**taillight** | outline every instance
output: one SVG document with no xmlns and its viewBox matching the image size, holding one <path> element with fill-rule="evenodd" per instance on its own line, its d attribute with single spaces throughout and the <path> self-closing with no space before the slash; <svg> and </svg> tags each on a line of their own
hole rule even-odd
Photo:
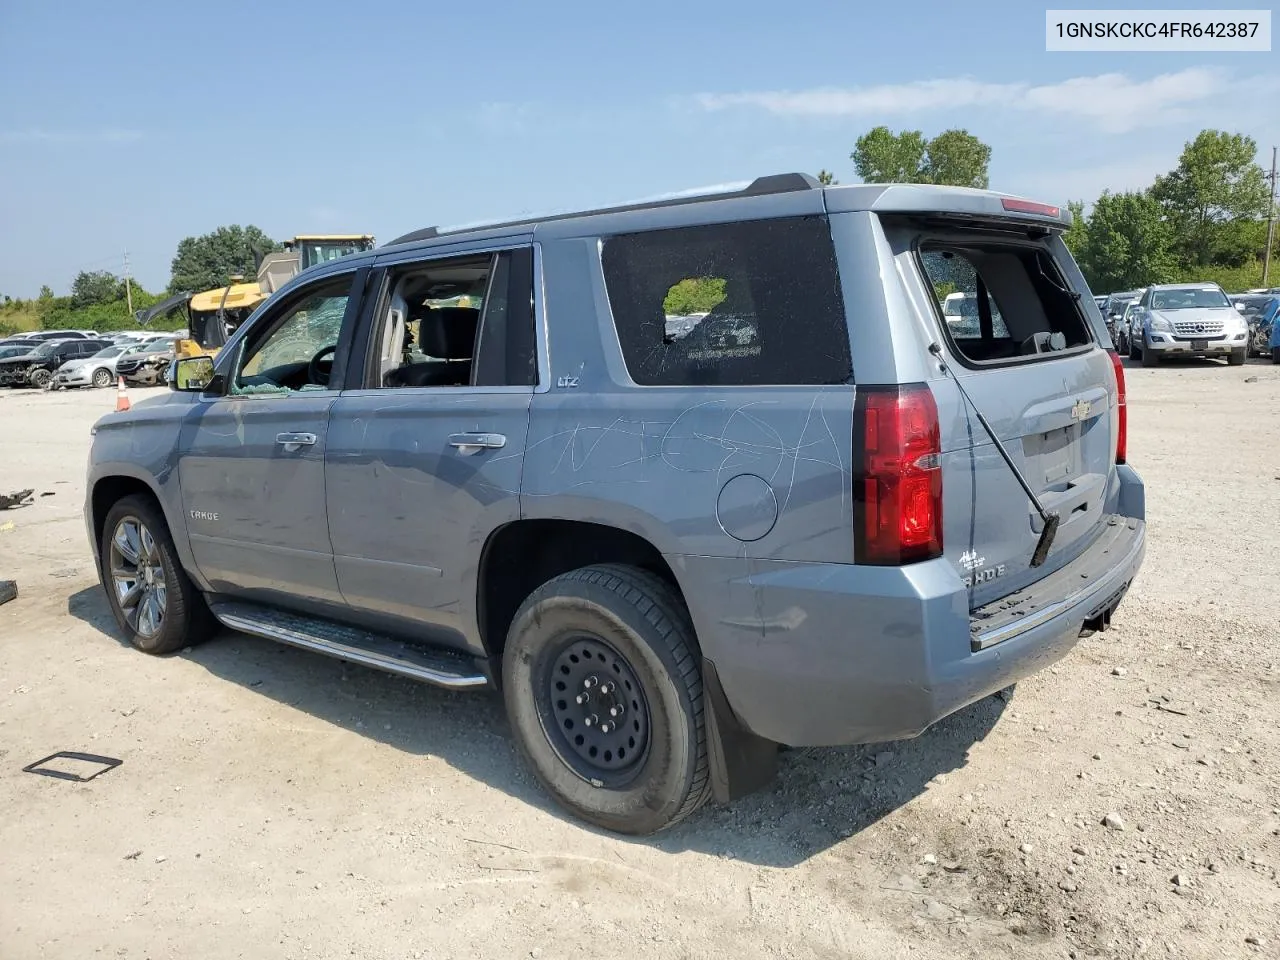
<svg viewBox="0 0 1280 960">
<path fill-rule="evenodd" d="M 1005 197 L 1001 201 L 1002 207 L 1005 211 L 1040 215 L 1057 218 L 1060 216 L 1060 208 L 1052 205 L 1014 198 Z"/>
<path fill-rule="evenodd" d="M 940 432 L 937 408 L 931 390 L 924 384 L 903 385 L 859 385 L 856 389 L 854 428 L 854 485 L 855 563 L 897 565 L 930 559 L 942 555 L 942 479 Z"/>
<path fill-rule="evenodd" d="M 1116 382 L 1117 394 L 1117 440 L 1115 456 L 1115 464 L 1126 464 L 1127 452 L 1127 409 L 1125 375 L 1122 361 L 1117 351 L 1111 350 L 1109 354 Z"/>
</svg>

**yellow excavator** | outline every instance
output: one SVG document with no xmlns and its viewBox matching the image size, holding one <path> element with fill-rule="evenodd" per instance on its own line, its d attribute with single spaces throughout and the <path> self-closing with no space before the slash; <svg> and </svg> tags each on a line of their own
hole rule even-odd
<svg viewBox="0 0 1280 960">
<path fill-rule="evenodd" d="M 175 342 L 175 356 L 216 355 L 235 330 L 258 306 L 295 275 L 309 267 L 374 248 L 374 236 L 366 234 L 300 234 L 283 243 L 284 250 L 257 256 L 256 280 L 248 283 L 242 275 L 232 275 L 227 286 L 192 294 L 179 294 L 144 312 L 139 311 L 137 318 L 144 326 L 157 315 L 185 307 L 188 318 L 188 338 Z"/>
</svg>

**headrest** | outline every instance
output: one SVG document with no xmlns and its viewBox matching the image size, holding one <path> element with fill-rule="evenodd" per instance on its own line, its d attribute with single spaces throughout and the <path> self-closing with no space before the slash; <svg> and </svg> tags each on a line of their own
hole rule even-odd
<svg viewBox="0 0 1280 960">
<path fill-rule="evenodd" d="M 480 314 L 479 309 L 458 307 L 420 309 L 415 319 L 420 319 L 419 348 L 423 354 L 441 359 L 460 360 L 471 359 L 474 348 Z"/>
</svg>

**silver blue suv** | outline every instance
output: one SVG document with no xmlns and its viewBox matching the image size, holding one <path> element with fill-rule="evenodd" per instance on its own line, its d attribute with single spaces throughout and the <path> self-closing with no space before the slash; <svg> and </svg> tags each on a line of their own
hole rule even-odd
<svg viewBox="0 0 1280 960">
<path fill-rule="evenodd" d="M 710 797 L 725 803 L 770 781 L 781 746 L 848 744 L 914 737 L 939 719 L 1056 661 L 1087 631 L 1105 629 L 1144 557 L 1144 486 L 1126 460 L 1125 378 L 1101 317 L 1060 237 L 1070 218 L 1056 207 L 984 191 L 911 185 L 827 187 L 804 175 L 775 175 L 737 190 L 451 232 L 430 228 L 303 272 L 256 311 L 216 357 L 178 360 L 170 392 L 96 424 L 85 514 L 102 579 L 121 630 L 143 652 L 170 653 L 227 627 L 450 688 L 501 688 L 517 744 L 542 785 L 570 812 L 613 831 L 648 834 L 686 818 Z M 974 308 L 952 324 L 942 305 L 957 293 Z"/>
</svg>

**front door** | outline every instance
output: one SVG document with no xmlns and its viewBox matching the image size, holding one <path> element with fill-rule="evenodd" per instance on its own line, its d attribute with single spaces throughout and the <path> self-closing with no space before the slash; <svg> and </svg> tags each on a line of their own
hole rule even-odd
<svg viewBox="0 0 1280 960">
<path fill-rule="evenodd" d="M 474 621 L 476 561 L 490 531 L 519 518 L 519 491 L 530 404 L 536 382 L 532 309 L 532 256 L 530 248 L 403 263 L 388 268 L 379 300 L 358 340 L 366 344 L 365 381 L 344 392 L 331 409 L 326 475 L 329 521 L 339 583 L 345 600 L 368 621 L 381 621 L 406 633 L 449 645 L 463 647 Z"/>
<path fill-rule="evenodd" d="M 249 334 L 233 348 L 230 362 L 218 365 L 228 382 L 224 394 L 204 398 L 182 433 L 179 477 L 191 546 L 198 569 L 217 592 L 295 608 L 341 603 L 326 515 L 324 465 L 330 410 L 338 395 L 334 357 L 358 310 L 358 287 L 366 271 L 327 277 L 301 288 L 255 320 Z"/>
</svg>

